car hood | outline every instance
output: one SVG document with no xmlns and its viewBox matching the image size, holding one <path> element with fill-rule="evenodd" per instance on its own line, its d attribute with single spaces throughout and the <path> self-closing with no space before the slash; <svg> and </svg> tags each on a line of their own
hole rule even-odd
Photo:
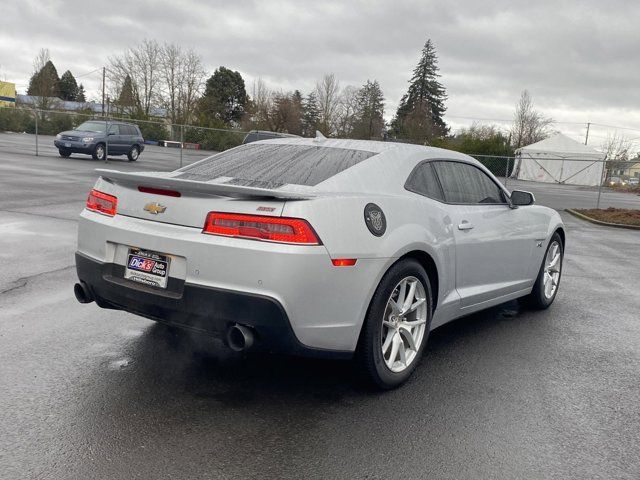
<svg viewBox="0 0 640 480">
<path fill-rule="evenodd" d="M 83 137 L 89 137 L 87 136 L 95 137 L 99 137 L 104 136 L 104 133 L 100 132 L 91 131 L 73 130 L 69 130 L 71 131 L 65 131 L 58 133 L 61 135 L 65 135 Z"/>
</svg>

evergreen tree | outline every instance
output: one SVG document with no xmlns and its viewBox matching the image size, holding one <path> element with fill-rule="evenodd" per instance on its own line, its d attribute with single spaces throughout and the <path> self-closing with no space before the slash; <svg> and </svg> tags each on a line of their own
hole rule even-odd
<svg viewBox="0 0 640 480">
<path fill-rule="evenodd" d="M 118 98 L 115 103 L 124 111 L 128 113 L 132 113 L 132 109 L 137 103 L 132 80 L 130 76 L 126 75 Z"/>
<path fill-rule="evenodd" d="M 60 94 L 60 78 L 59 78 L 55 67 L 51 60 L 48 60 L 41 69 L 33 74 L 30 80 L 27 94 L 42 97 L 58 97 Z"/>
<path fill-rule="evenodd" d="M 79 102 L 86 102 L 85 90 L 83 84 L 81 83 L 78 88 L 76 96 L 76 101 Z"/>
<path fill-rule="evenodd" d="M 444 87 L 438 80 L 439 76 L 436 51 L 430 39 L 423 46 L 421 57 L 413 73 L 407 93 L 402 98 L 392 125 L 394 132 L 398 137 L 405 138 L 422 143 L 434 137 L 441 137 L 447 134 L 448 128 L 442 117 L 446 109 L 444 102 L 447 98 Z"/>
<path fill-rule="evenodd" d="M 311 92 L 302 103 L 302 135 L 306 137 L 315 137 L 315 133 L 320 120 L 320 110 L 315 92 Z"/>
<path fill-rule="evenodd" d="M 377 80 L 371 81 L 368 80 L 359 90 L 356 97 L 357 105 L 356 121 L 353 130 L 353 134 L 354 138 L 365 139 L 381 139 L 384 128 L 384 96 Z"/>
<path fill-rule="evenodd" d="M 244 81 L 240 73 L 221 66 L 214 73 L 206 82 L 205 91 L 200 102 L 200 115 L 208 124 L 218 124 L 221 122 L 226 125 L 237 125 L 244 115 L 248 100 Z"/>
<path fill-rule="evenodd" d="M 288 126 L 288 131 L 292 134 L 301 135 L 303 130 L 303 98 L 301 93 L 299 90 L 295 90 L 292 95 L 291 100 L 291 104 L 292 114 L 290 122 Z"/>
<path fill-rule="evenodd" d="M 65 71 L 60 79 L 59 84 L 60 97 L 62 100 L 73 101 L 77 101 L 78 90 L 78 86 L 76 81 L 74 77 L 68 69 L 67 71 Z"/>
</svg>

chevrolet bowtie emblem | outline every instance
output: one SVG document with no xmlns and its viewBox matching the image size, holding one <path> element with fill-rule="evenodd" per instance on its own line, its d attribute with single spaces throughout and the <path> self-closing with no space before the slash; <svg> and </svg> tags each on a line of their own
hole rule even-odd
<svg viewBox="0 0 640 480">
<path fill-rule="evenodd" d="M 164 213 L 167 207 L 160 204 L 156 202 L 152 202 L 150 203 L 149 203 L 144 206 L 144 210 L 152 214 L 156 215 L 160 213 Z"/>
</svg>

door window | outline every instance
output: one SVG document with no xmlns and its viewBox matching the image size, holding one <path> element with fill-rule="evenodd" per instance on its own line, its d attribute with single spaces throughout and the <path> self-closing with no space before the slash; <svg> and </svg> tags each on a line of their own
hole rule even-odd
<svg viewBox="0 0 640 480">
<path fill-rule="evenodd" d="M 449 203 L 474 204 L 502 204 L 506 203 L 502 190 L 487 174 L 478 168 L 470 164 L 460 162 L 446 161 L 434 162 L 434 167 L 436 171 L 444 192 L 445 201 Z"/>
<path fill-rule="evenodd" d="M 110 125 L 109 129 L 109 133 L 111 134 L 118 135 L 120 134 L 119 125 L 115 124 L 114 125 Z"/>
<path fill-rule="evenodd" d="M 409 177 L 405 185 L 406 189 L 415 193 L 435 199 L 440 201 L 444 201 L 444 196 L 436 175 L 430 162 L 423 162 L 415 168 Z"/>
</svg>

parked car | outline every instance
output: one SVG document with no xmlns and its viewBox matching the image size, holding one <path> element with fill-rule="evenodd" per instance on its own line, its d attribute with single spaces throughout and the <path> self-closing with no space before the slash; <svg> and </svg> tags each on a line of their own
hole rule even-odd
<svg viewBox="0 0 640 480">
<path fill-rule="evenodd" d="M 257 348 L 294 354 L 339 358 L 356 358 L 364 375 L 381 388 L 393 388 L 405 381 L 416 367 L 432 329 L 457 318 L 519 297 L 540 310 L 551 306 L 559 289 L 565 242 L 564 226 L 557 211 L 535 204 L 532 193 L 507 190 L 480 162 L 464 154 L 430 147 L 370 141 L 287 138 L 243 144 L 171 173 L 132 173 L 102 169 L 80 217 L 78 233 L 76 298 L 82 303 L 96 302 L 100 307 L 122 310 L 205 335 L 220 336 L 233 351 Z"/>
<path fill-rule="evenodd" d="M 95 120 L 91 120 L 83 123 L 73 130 L 62 132 L 56 135 L 54 144 L 58 149 L 60 156 L 67 158 L 73 153 L 90 154 L 94 159 L 104 160 L 108 152 L 108 156 L 126 155 L 130 161 L 136 161 L 144 148 L 144 140 L 138 126 L 130 123 Z M 107 124 L 109 128 L 108 136 L 106 132 Z"/>
<path fill-rule="evenodd" d="M 628 181 L 628 185 L 631 186 L 638 186 L 640 183 L 640 178 L 636 177 L 630 177 Z"/>
<path fill-rule="evenodd" d="M 609 178 L 609 185 L 613 186 L 614 185 L 623 185 L 625 184 L 624 180 L 620 177 L 616 176 L 613 176 Z"/>
</svg>

